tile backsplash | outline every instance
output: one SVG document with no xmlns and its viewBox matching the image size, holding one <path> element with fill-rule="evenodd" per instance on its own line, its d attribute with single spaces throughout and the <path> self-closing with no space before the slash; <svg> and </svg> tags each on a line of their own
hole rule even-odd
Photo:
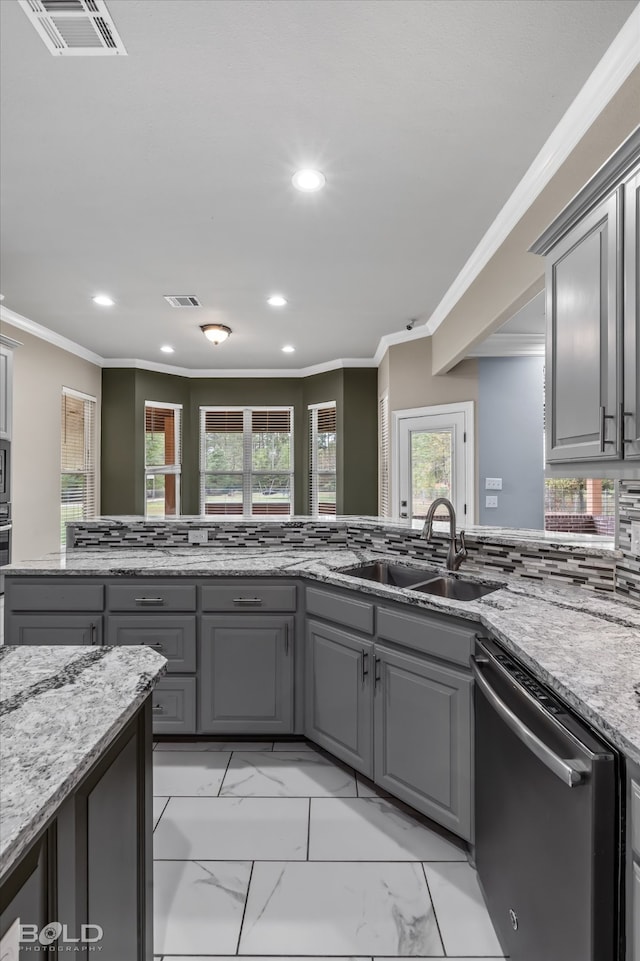
<svg viewBox="0 0 640 961">
<path fill-rule="evenodd" d="M 617 561 L 615 573 L 615 588 L 617 593 L 640 605 L 640 556 L 631 550 L 631 523 L 640 523 L 640 481 L 623 480 L 618 482 L 618 543 L 623 555 L 622 559 Z"/>
</svg>

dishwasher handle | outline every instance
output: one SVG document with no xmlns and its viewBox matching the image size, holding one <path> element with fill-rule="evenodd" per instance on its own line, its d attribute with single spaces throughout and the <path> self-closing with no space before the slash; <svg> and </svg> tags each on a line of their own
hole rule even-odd
<svg viewBox="0 0 640 961">
<path fill-rule="evenodd" d="M 561 758 L 553 751 L 532 731 L 528 728 L 496 693 L 487 680 L 482 672 L 482 665 L 490 662 L 487 657 L 471 656 L 471 667 L 477 685 L 501 719 L 518 738 L 548 769 L 568 786 L 573 787 L 581 784 L 584 780 L 584 773 L 579 770 L 566 760 Z"/>
</svg>

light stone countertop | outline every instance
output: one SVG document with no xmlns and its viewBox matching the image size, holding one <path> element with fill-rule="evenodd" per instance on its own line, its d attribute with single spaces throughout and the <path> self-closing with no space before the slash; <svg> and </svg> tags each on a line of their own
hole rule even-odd
<svg viewBox="0 0 640 961">
<path fill-rule="evenodd" d="M 640 764 L 640 701 L 633 687 L 640 682 L 640 609 L 626 602 L 579 589 L 503 575 L 486 578 L 460 570 L 461 576 L 505 586 L 474 602 L 461 602 L 366 581 L 343 573 L 346 567 L 384 559 L 437 574 L 438 569 L 420 562 L 346 547 L 308 549 L 288 546 L 216 550 L 213 544 L 205 548 L 123 548 L 69 551 L 7 567 L 7 579 L 19 575 L 134 576 L 160 577 L 300 577 L 334 586 L 362 591 L 380 600 L 394 601 L 419 609 L 477 621 L 590 723 L 636 762 Z"/>
<path fill-rule="evenodd" d="M 0 879 L 5 877 L 138 709 L 166 668 L 166 659 L 147 647 L 29 646 L 0 646 Z"/>
</svg>

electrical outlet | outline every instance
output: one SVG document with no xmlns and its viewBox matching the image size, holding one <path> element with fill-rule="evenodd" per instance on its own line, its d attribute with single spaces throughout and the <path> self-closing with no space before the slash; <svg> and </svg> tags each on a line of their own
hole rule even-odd
<svg viewBox="0 0 640 961">
<path fill-rule="evenodd" d="M 640 556 L 640 522 L 633 522 L 631 525 L 631 550 L 635 555 Z"/>
<path fill-rule="evenodd" d="M 495 496 L 486 496 L 485 501 L 485 508 L 498 508 L 498 497 L 494 495 Z"/>
<path fill-rule="evenodd" d="M 502 490 L 502 478 L 493 478 L 487 477 L 485 480 L 485 490 Z"/>
<path fill-rule="evenodd" d="M 188 532 L 188 544 L 206 544 L 208 539 L 208 530 L 199 530 L 195 529 Z"/>
</svg>

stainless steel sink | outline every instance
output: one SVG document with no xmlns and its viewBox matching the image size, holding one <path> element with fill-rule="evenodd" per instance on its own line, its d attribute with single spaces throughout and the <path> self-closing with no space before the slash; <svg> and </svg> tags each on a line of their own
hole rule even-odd
<svg viewBox="0 0 640 961">
<path fill-rule="evenodd" d="M 503 585 L 497 584 L 485 584 L 461 579 L 451 576 L 439 576 L 428 581 L 412 585 L 412 589 L 437 596 L 462 601 L 468 601 L 475 600 L 498 589 Z"/>
<path fill-rule="evenodd" d="M 427 570 L 419 570 L 414 568 L 382 562 L 375 562 L 370 564 L 355 567 L 342 571 L 342 573 L 386 585 L 404 588 L 421 583 L 433 578 L 433 574 Z"/>
</svg>

